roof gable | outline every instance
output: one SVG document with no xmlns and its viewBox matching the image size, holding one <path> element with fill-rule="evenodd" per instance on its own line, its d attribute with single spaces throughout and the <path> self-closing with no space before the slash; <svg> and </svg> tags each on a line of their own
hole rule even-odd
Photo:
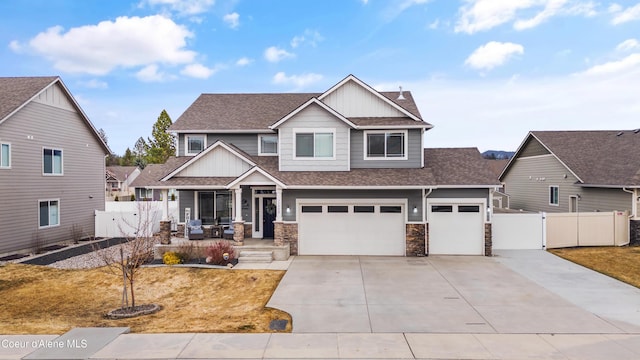
<svg viewBox="0 0 640 360">
<path fill-rule="evenodd" d="M 165 181 L 175 177 L 237 177 L 247 171 L 256 164 L 248 157 L 234 147 L 226 144 L 222 141 L 218 141 L 206 149 L 168 174 L 161 180 Z"/>
<path fill-rule="evenodd" d="M 339 113 L 316 98 L 312 98 L 302 105 L 281 119 L 281 120 L 270 126 L 271 129 L 275 129 L 292 118 L 293 118 L 304 110 L 314 105 L 318 106 L 339 120 L 343 122 L 353 129 L 357 126 Z"/>
</svg>

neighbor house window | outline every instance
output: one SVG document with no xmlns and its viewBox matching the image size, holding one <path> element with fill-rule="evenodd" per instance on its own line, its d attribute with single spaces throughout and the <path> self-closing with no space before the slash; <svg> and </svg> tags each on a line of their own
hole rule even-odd
<svg viewBox="0 0 640 360">
<path fill-rule="evenodd" d="M 59 200 L 44 200 L 39 202 L 39 227 L 42 228 L 57 226 L 60 224 L 59 204 Z"/>
<path fill-rule="evenodd" d="M 301 130 L 298 132 L 294 131 L 295 141 L 295 158 L 316 158 L 321 159 L 334 158 L 334 131 L 330 130 L 321 130 L 313 131 Z"/>
<path fill-rule="evenodd" d="M 397 159 L 402 160 L 407 159 L 407 131 L 398 131 L 394 132 L 390 131 L 369 131 L 365 133 L 365 140 L 364 144 L 365 148 L 365 159 Z"/>
<path fill-rule="evenodd" d="M 550 186 L 549 189 L 549 204 L 552 205 L 559 205 L 559 187 L 557 186 Z"/>
<path fill-rule="evenodd" d="M 277 155 L 278 135 L 259 135 L 259 155 L 262 156 Z"/>
<path fill-rule="evenodd" d="M 10 145 L 11 144 L 5 143 L 1 143 L 0 146 L 0 168 L 10 168 L 11 166 Z"/>
<path fill-rule="evenodd" d="M 186 135 L 185 139 L 186 147 L 185 155 L 196 155 L 205 149 L 206 145 L 206 135 Z"/>
<path fill-rule="evenodd" d="M 63 175 L 63 159 L 62 150 L 57 149 L 43 148 L 43 173 L 49 175 Z"/>
</svg>

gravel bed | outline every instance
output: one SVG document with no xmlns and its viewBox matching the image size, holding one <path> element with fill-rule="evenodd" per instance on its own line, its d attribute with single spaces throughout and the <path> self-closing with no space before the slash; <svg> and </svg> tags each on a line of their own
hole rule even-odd
<svg viewBox="0 0 640 360">
<path fill-rule="evenodd" d="M 47 265 L 54 268 L 63 269 L 85 269 L 105 266 L 105 258 L 110 259 L 120 259 L 120 248 L 123 247 L 125 259 L 130 253 L 130 247 L 125 244 L 112 246 L 85 254 L 73 257 Z M 156 241 L 157 244 L 160 241 Z"/>
</svg>

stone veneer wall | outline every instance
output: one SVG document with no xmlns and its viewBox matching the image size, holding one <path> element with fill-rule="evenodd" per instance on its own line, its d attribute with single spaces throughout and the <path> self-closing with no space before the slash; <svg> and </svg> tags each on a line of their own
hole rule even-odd
<svg viewBox="0 0 640 360">
<path fill-rule="evenodd" d="M 253 232 L 252 229 L 252 224 L 250 223 L 245 223 L 244 225 L 244 229 L 245 239 L 247 236 L 252 237 Z"/>
<path fill-rule="evenodd" d="M 492 256 L 492 224 L 490 223 L 485 223 L 484 228 L 485 251 L 485 256 Z"/>
<path fill-rule="evenodd" d="M 292 223 L 274 222 L 274 241 L 275 245 L 279 246 L 283 246 L 288 243 L 290 247 L 290 255 L 298 255 L 298 223 Z"/>
<path fill-rule="evenodd" d="M 160 221 L 160 240 L 161 244 L 170 244 L 171 242 L 171 221 Z"/>
<path fill-rule="evenodd" d="M 425 256 L 425 224 L 406 224 L 406 256 L 416 257 L 419 256 Z"/>
<path fill-rule="evenodd" d="M 245 230 L 244 222 L 235 222 L 233 223 L 234 231 L 233 237 L 234 243 L 235 241 L 237 245 L 241 245 L 243 244 L 244 236 L 244 228 Z"/>
<path fill-rule="evenodd" d="M 630 229 L 630 235 L 629 242 L 630 240 L 630 245 L 640 245 L 640 220 L 630 220 L 630 225 L 629 223 Z"/>
</svg>

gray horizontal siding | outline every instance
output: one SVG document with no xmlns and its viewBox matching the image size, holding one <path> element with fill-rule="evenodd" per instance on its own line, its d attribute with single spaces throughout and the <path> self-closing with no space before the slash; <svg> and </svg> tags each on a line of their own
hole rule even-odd
<svg viewBox="0 0 640 360">
<path fill-rule="evenodd" d="M 73 225 L 81 226 L 86 237 L 95 234 L 94 210 L 104 210 L 105 186 L 104 151 L 78 113 L 39 103 L 30 103 L 13 116 L 0 125 L 0 140 L 11 142 L 12 169 L 0 169 L 0 197 L 2 204 L 0 208 L 0 253 L 11 252 L 31 247 L 37 234 L 43 242 L 50 243 L 71 240 L 71 229 Z M 38 230 L 38 200 L 60 199 L 60 226 Z M 63 149 L 63 166 L 64 176 L 42 176 L 42 150 L 43 146 Z"/>
<path fill-rule="evenodd" d="M 408 213 L 409 221 L 422 221 L 422 190 L 283 190 L 283 200 L 282 205 L 285 210 L 288 206 L 293 210 L 289 213 L 283 212 L 283 220 L 288 221 L 296 221 L 296 216 L 295 204 L 297 199 L 407 199 L 409 209 L 405 209 Z M 418 210 L 417 214 L 411 211 L 415 205 Z"/>
<path fill-rule="evenodd" d="M 228 144 L 232 144 L 252 156 L 258 156 L 258 134 L 217 134 L 213 133 L 211 134 L 207 134 L 207 146 L 213 145 L 216 141 L 221 140 Z M 178 138 L 178 156 L 184 156 L 186 147 L 185 141 L 186 135 L 193 135 L 191 134 L 181 134 Z"/>
<path fill-rule="evenodd" d="M 428 195 L 428 199 L 443 198 L 473 199 L 478 198 L 483 198 L 487 201 L 487 205 L 489 205 L 489 189 L 463 189 L 435 189 Z"/>
<path fill-rule="evenodd" d="M 364 160 L 364 131 L 352 130 L 350 135 L 351 143 L 351 168 L 420 168 L 422 164 L 422 151 L 423 153 L 422 132 L 420 129 L 412 129 L 408 131 L 408 160 Z"/>
</svg>

